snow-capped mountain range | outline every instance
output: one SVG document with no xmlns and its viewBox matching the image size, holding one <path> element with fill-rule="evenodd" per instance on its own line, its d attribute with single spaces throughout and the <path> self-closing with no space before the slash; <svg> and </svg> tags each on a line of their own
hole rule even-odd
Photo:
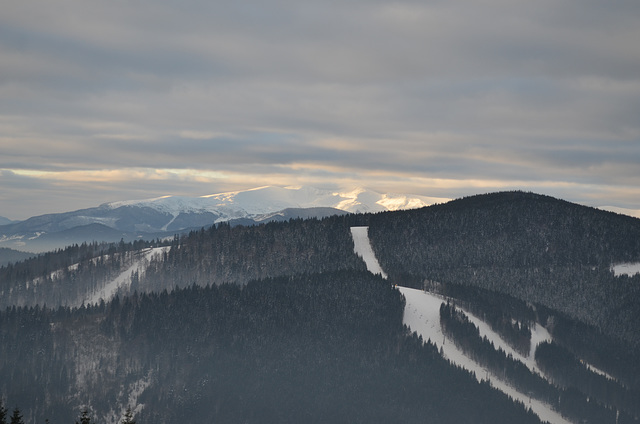
<svg viewBox="0 0 640 424">
<path fill-rule="evenodd" d="M 362 188 L 344 191 L 324 190 L 311 187 L 283 187 L 267 186 L 249 190 L 221 193 L 197 197 L 165 196 L 157 198 L 106 203 L 97 207 L 62 213 L 37 216 L 23 221 L 0 225 L 0 247 L 37 252 L 85 241 L 113 241 L 170 236 L 178 232 L 226 221 L 236 224 L 249 224 L 300 217 L 319 217 L 344 213 L 360 213 L 415 208 L 449 200 L 432 197 L 384 194 Z"/>
<path fill-rule="evenodd" d="M 151 199 L 108 203 L 102 206 L 114 209 L 125 206 L 147 207 L 176 216 L 182 213 L 194 213 L 209 212 L 221 215 L 218 221 L 236 218 L 256 217 L 290 208 L 306 208 L 329 207 L 352 213 L 374 212 L 421 207 L 440 201 L 449 200 L 419 196 L 384 194 L 362 188 L 358 188 L 344 192 L 318 189 L 311 187 L 286 187 L 267 186 L 243 191 L 230 192 L 194 197 L 167 196 Z"/>
</svg>

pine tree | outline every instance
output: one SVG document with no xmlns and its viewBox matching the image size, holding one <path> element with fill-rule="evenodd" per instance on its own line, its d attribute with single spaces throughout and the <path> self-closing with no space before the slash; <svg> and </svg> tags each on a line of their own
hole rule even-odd
<svg viewBox="0 0 640 424">
<path fill-rule="evenodd" d="M 1 400 L 0 401 L 0 424 L 7 424 L 6 419 L 7 414 L 7 410 L 4 406 Z"/>
<path fill-rule="evenodd" d="M 130 406 L 126 410 L 122 424 L 136 424 L 136 422 L 133 418 L 133 413 Z"/>
<path fill-rule="evenodd" d="M 15 407 L 17 408 L 14 408 L 13 413 L 11 417 L 10 424 L 24 424 L 23 418 L 20 412 L 19 408 Z"/>
<path fill-rule="evenodd" d="M 74 424 L 91 424 L 91 419 L 89 415 L 89 412 L 87 408 L 86 408 L 81 412 L 80 422 L 76 421 L 76 423 Z"/>
</svg>

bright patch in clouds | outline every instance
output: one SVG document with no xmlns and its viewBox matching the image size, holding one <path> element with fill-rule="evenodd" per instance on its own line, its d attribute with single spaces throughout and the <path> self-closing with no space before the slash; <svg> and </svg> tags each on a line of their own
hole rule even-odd
<svg viewBox="0 0 640 424">
<path fill-rule="evenodd" d="M 36 1 L 4 3 L 0 21 L 0 181 L 0 215 L 18 219 L 42 213 L 92 206 L 108 201 L 169 195 L 197 195 L 269 185 L 299 184 L 329 188 L 368 187 L 376 191 L 448 198 L 506 189 L 530 190 L 590 205 L 640 210 L 640 123 L 636 117 L 640 106 L 640 25 L 640 2 L 620 1 L 613 7 L 605 0 L 554 2 L 509 1 L 411 3 L 380 3 L 357 0 L 339 5 L 309 1 L 249 1 L 225 4 L 200 2 L 124 3 L 101 0 L 85 3 Z"/>
</svg>

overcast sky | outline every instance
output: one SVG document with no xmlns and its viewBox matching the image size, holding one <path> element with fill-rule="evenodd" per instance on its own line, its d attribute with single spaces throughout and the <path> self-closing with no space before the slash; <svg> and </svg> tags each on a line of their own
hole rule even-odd
<svg viewBox="0 0 640 424">
<path fill-rule="evenodd" d="M 451 198 L 494 191 L 518 189 L 547 194 L 583 204 L 640 209 L 640 2 L 636 0 L 592 0 L 346 1 L 36 0 L 24 1 L 0 0 L 0 215 L 13 219 L 96 206 L 104 202 L 172 195 L 202 195 L 267 185 L 308 185 L 324 188 L 363 186 L 378 191 Z"/>
</svg>

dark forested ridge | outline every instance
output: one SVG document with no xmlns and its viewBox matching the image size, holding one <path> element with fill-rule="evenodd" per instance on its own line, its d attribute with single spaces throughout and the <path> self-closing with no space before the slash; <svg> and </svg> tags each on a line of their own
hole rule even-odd
<svg viewBox="0 0 640 424">
<path fill-rule="evenodd" d="M 100 422 L 130 401 L 131 388 L 137 384 L 146 388 L 135 401 L 146 405 L 136 417 L 137 422 L 171 423 L 200 422 L 321 423 L 422 422 L 539 423 L 535 416 L 486 384 L 478 384 L 470 374 L 448 364 L 438 353 L 434 346 L 408 334 L 402 324 L 403 300 L 400 293 L 383 280 L 366 272 L 344 272 L 306 275 L 251 282 L 245 286 L 229 285 L 184 288 L 168 293 L 135 295 L 88 308 L 48 310 L 37 308 L 13 308 L 0 314 L 0 390 L 9 405 L 20 405 L 27 422 L 71 422 L 87 407 Z"/>
<path fill-rule="evenodd" d="M 443 332 L 453 339 L 455 344 L 481 364 L 519 390 L 545 402 L 575 422 L 596 422 L 602 424 L 638 423 L 639 405 L 640 397 L 638 391 L 625 389 L 619 382 L 591 371 L 570 352 L 553 343 L 541 343 L 535 354 L 536 360 L 548 379 L 530 371 L 527 366 L 493 345 L 487 338 L 480 338 L 478 327 L 469 321 L 468 317 L 449 302 L 442 304 L 440 308 L 440 322 Z"/>
<path fill-rule="evenodd" d="M 115 278 L 141 257 L 144 249 L 165 244 L 158 241 L 140 241 L 130 243 L 121 242 L 116 244 L 99 243 L 95 242 L 69 246 L 67 248 L 41 254 L 35 257 L 0 267 L 0 307 L 47 305 L 55 307 L 79 305 L 93 293 L 103 288 L 105 283 Z"/>
<path fill-rule="evenodd" d="M 532 193 L 506 192 L 471 197 L 425 208 L 370 216 L 369 235 L 379 261 L 388 274 L 397 280 L 407 273 L 434 281 L 471 285 L 505 293 L 530 302 L 535 302 L 560 311 L 640 346 L 640 274 L 633 277 L 615 277 L 611 271 L 612 264 L 627 262 L 640 262 L 640 220 Z"/>
<path fill-rule="evenodd" d="M 35 256 L 33 253 L 24 252 L 17 250 L 12 249 L 3 247 L 0 247 L 0 266 L 4 266 L 13 263 L 30 258 L 30 257 Z"/>
<path fill-rule="evenodd" d="M 164 240 L 109 244 L 85 243 L 0 267 L 0 398 L 9 406 L 20 405 L 28 422 L 73 422 L 85 406 L 104 422 L 128 405 L 145 405 L 136 422 L 426 422 L 507 422 L 538 422 L 536 417 L 460 369 L 447 365 L 433 345 L 408 334 L 402 326 L 402 298 L 388 283 L 365 272 L 364 261 L 355 254 L 349 227 L 368 224 L 372 248 L 392 283 L 431 290 L 456 299 L 468 310 L 477 311 L 517 351 L 525 353 L 532 326 L 544 325 L 562 351 L 543 348 L 539 362 L 563 384 L 597 386 L 600 379 L 578 373 L 565 376 L 548 361 L 565 353 L 613 374 L 619 385 L 598 396 L 613 405 L 634 405 L 640 384 L 640 275 L 614 277 L 611 264 L 640 261 L 640 220 L 530 193 L 512 192 L 476 196 L 415 210 L 288 221 L 249 226 L 221 224 Z M 80 305 L 123 274 L 126 281 L 115 298 L 72 309 L 64 305 Z M 541 391 L 563 396 L 579 410 L 588 388 L 546 387 Z M 503 370 L 518 366 L 500 357 Z M 627 415 L 638 410 L 624 406 Z"/>
<path fill-rule="evenodd" d="M 295 219 L 282 223 L 275 222 L 254 226 L 233 226 L 221 224 L 176 238 L 167 254 L 152 261 L 139 287 L 143 290 L 161 290 L 165 288 L 182 287 L 195 283 L 200 284 L 232 282 L 244 283 L 250 280 L 308 272 L 323 272 L 342 269 L 365 270 L 365 265 L 355 254 L 348 223 L 354 218 L 337 216 L 332 218 L 303 220 Z"/>
<path fill-rule="evenodd" d="M 520 192 L 505 192 L 471 197 L 425 208 L 372 215 L 370 220 L 372 240 L 380 257 L 390 270 L 405 269 L 427 271 L 431 269 L 494 267 L 520 268 L 550 266 L 581 265 L 608 269 L 615 262 L 636 261 L 640 259 L 640 219 L 575 204 L 546 196 Z M 391 249 L 402 245 L 407 246 L 399 250 Z"/>
<path fill-rule="evenodd" d="M 365 270 L 363 261 L 355 255 L 349 228 L 350 222 L 358 222 L 358 216 L 337 217 L 305 220 L 300 219 L 249 226 L 234 226 L 224 223 L 176 237 L 168 241 L 150 241 L 122 242 L 113 244 L 83 243 L 0 268 L 0 308 L 14 305 L 31 306 L 47 304 L 54 307 L 79 305 L 145 256 L 143 250 L 167 245 L 166 251 L 151 256 L 141 264 L 140 270 L 136 267 L 125 277 L 133 280 L 129 290 L 125 289 L 123 293 L 137 291 L 153 292 L 196 284 L 203 285 L 229 282 L 243 284 L 249 280 L 308 272 L 315 273 L 342 269 Z"/>
</svg>

